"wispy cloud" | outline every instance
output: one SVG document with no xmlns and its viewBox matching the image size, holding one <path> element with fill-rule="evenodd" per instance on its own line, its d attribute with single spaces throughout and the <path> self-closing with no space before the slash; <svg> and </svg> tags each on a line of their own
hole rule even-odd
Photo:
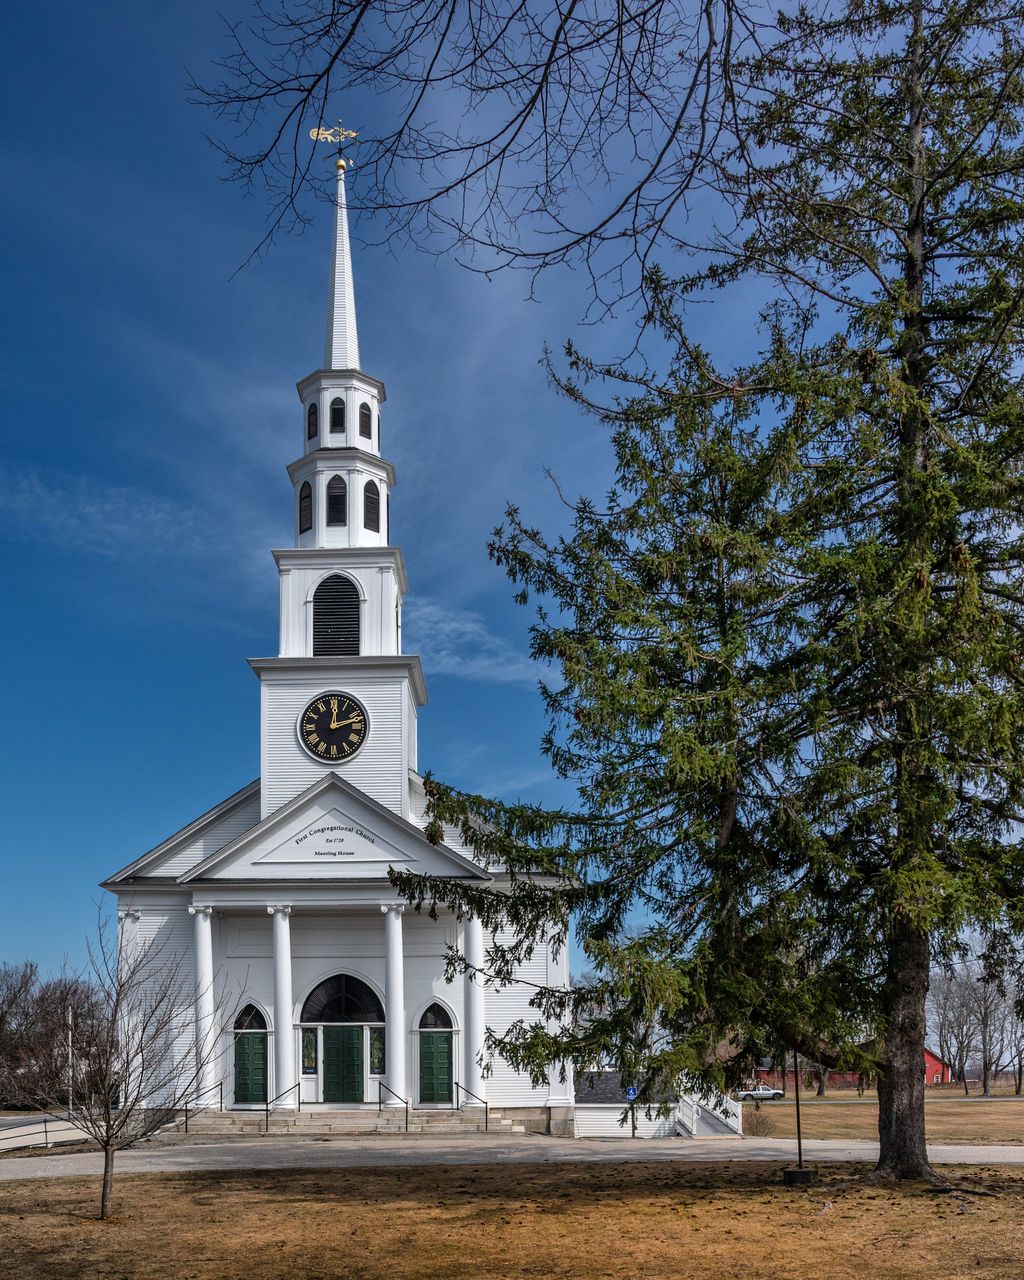
<svg viewBox="0 0 1024 1280">
<path fill-rule="evenodd" d="M 408 599 L 404 613 L 403 649 L 420 654 L 428 672 L 477 681 L 535 687 L 542 671 L 524 651 L 489 629 L 483 615 L 471 610 L 456 607 L 428 598 L 416 596 Z"/>
</svg>

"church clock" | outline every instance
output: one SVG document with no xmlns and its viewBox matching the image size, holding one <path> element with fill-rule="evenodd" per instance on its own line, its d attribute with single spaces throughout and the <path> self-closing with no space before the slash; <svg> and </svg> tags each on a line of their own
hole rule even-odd
<svg viewBox="0 0 1024 1280">
<path fill-rule="evenodd" d="M 364 743 L 368 730 L 368 718 L 364 707 L 350 695 L 342 692 L 326 692 L 319 695 L 308 704 L 299 718 L 299 737 L 306 750 L 316 759 L 322 762 L 341 762 L 355 754 Z"/>
</svg>

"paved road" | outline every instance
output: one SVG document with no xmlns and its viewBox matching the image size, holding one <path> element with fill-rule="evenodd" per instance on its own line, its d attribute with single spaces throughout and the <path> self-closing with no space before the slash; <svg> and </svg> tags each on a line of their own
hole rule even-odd
<svg viewBox="0 0 1024 1280">
<path fill-rule="evenodd" d="M 249 1169 L 402 1167 L 440 1164 L 597 1162 L 654 1160 L 706 1162 L 736 1160 L 795 1161 L 796 1141 L 760 1138 L 683 1140 L 622 1138 L 564 1140 L 530 1136 L 518 1139 L 460 1136 L 453 1139 L 422 1137 L 344 1137 L 322 1140 L 276 1138 L 259 1140 L 169 1145 L 154 1143 L 121 1153 L 117 1159 L 118 1174 Z M 101 1170 L 100 1156 L 91 1152 L 30 1158 L 11 1158 L 0 1161 L 0 1181 L 71 1176 L 96 1176 Z M 1024 1165 L 1024 1146 L 934 1145 L 929 1150 L 935 1164 Z M 811 1161 L 873 1161 L 878 1153 L 876 1143 L 811 1140 L 804 1142 L 805 1158 Z"/>
</svg>

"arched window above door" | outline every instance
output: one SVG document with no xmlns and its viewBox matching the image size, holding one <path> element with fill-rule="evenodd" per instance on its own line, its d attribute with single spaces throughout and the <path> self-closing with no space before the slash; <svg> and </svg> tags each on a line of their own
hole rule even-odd
<svg viewBox="0 0 1024 1280">
<path fill-rule="evenodd" d="M 234 1022 L 234 1031 L 267 1031 L 266 1020 L 262 1012 L 249 1002 L 239 1013 Z"/>
<path fill-rule="evenodd" d="M 424 1012 L 420 1019 L 419 1026 L 421 1030 L 449 1030 L 453 1027 L 451 1016 L 445 1008 L 435 1001 Z"/>
<path fill-rule="evenodd" d="M 300 1021 L 304 1023 L 384 1023 L 384 1009 L 375 992 L 363 981 L 351 975 L 338 974 L 324 980 L 315 987 L 303 1004 Z"/>
</svg>

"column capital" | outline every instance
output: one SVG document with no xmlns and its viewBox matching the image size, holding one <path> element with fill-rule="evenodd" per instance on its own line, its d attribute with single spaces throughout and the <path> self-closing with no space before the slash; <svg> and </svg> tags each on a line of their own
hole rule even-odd
<svg viewBox="0 0 1024 1280">
<path fill-rule="evenodd" d="M 127 920 L 137 923 L 141 918 L 141 911 L 136 908 L 121 908 L 117 913 L 119 922 L 123 922 Z"/>
<path fill-rule="evenodd" d="M 380 903 L 380 909 L 383 914 L 394 912 L 401 914 L 404 911 L 405 903 Z"/>
<path fill-rule="evenodd" d="M 213 910 L 213 906 L 206 904 L 193 904 L 188 907 L 189 914 L 193 916 L 201 916 L 208 919 L 212 916 Z"/>
<path fill-rule="evenodd" d="M 279 913 L 285 916 L 290 916 L 292 909 L 291 905 L 285 904 L 276 904 L 274 905 L 268 905 L 266 909 L 269 915 L 273 916 Z"/>
</svg>

